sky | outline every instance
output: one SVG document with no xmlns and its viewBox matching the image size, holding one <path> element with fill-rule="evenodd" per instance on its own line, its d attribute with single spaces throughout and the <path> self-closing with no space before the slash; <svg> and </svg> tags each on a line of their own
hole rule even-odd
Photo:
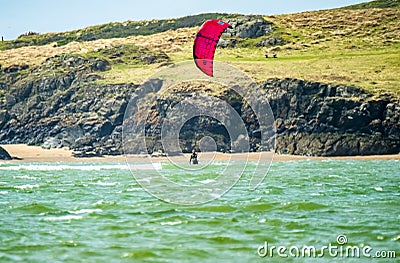
<svg viewBox="0 0 400 263">
<path fill-rule="evenodd" d="M 173 18 L 209 12 L 230 13 L 271 15 L 292 13 L 306 11 L 326 9 L 345 6 L 368 1 L 369 0 L 173 0 L 77 0 L 0 0 L 0 34 L 6 40 L 15 39 L 21 34 L 30 31 L 41 33 L 67 31 L 110 22 L 116 22 L 170 18 Z"/>
</svg>

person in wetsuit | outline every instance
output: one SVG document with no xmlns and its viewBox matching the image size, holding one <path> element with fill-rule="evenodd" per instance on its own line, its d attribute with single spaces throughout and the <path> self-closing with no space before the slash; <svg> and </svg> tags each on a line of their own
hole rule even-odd
<svg viewBox="0 0 400 263">
<path fill-rule="evenodd" d="M 198 164 L 197 155 L 196 151 L 194 150 L 193 150 L 191 155 L 190 158 L 190 164 Z"/>
</svg>

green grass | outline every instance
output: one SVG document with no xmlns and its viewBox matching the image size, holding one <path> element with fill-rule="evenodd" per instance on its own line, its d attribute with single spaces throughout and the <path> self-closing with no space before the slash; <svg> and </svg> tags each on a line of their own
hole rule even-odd
<svg viewBox="0 0 400 263">
<path fill-rule="evenodd" d="M 375 0 L 377 1 L 372 1 L 349 6 L 342 8 L 345 9 L 353 9 L 353 10 L 357 9 L 361 9 L 380 8 L 391 8 L 400 7 L 400 1 L 398 0 Z"/>
<path fill-rule="evenodd" d="M 257 81 L 264 81 L 270 78 L 296 78 L 311 81 L 348 85 L 352 85 L 363 88 L 377 95 L 390 94 L 400 100 L 400 33 L 400 8 L 372 9 L 356 9 L 351 7 L 346 9 L 337 9 L 276 16 L 267 16 L 266 19 L 274 24 L 274 32 L 267 36 L 254 39 L 239 39 L 237 45 L 232 48 L 218 48 L 215 55 L 216 60 L 231 63 L 246 72 Z M 98 73 L 104 78 L 98 83 L 139 83 L 156 72 L 163 65 L 192 59 L 192 50 L 193 32 L 187 33 L 187 40 L 173 39 L 160 49 L 152 46 L 146 49 L 136 46 L 131 43 L 89 52 L 81 55 L 88 57 L 97 57 L 109 60 L 113 66 L 110 71 Z M 141 23 L 144 27 L 141 32 L 145 35 L 176 27 L 197 25 L 213 14 L 206 14 L 193 17 L 169 20 L 130 22 L 125 25 L 126 29 L 120 30 L 119 37 L 129 33 L 130 24 Z M 122 27 L 124 23 L 112 23 L 59 34 L 67 37 L 62 41 L 67 41 L 71 35 L 80 33 L 79 37 L 86 36 L 85 40 L 91 33 L 96 38 L 105 38 L 113 36 L 116 29 Z M 284 43 L 278 46 L 256 47 L 256 43 L 268 37 L 278 37 L 283 39 Z M 142 54 L 147 54 L 162 58 L 165 54 L 164 59 L 156 60 L 155 64 L 148 65 L 139 59 Z M 379 4 L 386 7 L 399 1 L 374 1 L 363 5 L 366 7 Z M 278 55 L 278 58 L 265 59 L 265 52 Z M 34 39 L 43 35 L 26 36 L 26 39 Z M 167 50 L 169 46 L 179 45 L 178 49 Z M 154 38 L 157 43 L 164 38 L 157 36 L 161 39 Z M 216 13 L 216 17 L 225 15 Z"/>
<path fill-rule="evenodd" d="M 74 41 L 82 42 L 85 41 L 91 41 L 99 39 L 122 38 L 132 36 L 147 35 L 174 30 L 181 28 L 185 28 L 199 26 L 208 19 L 226 19 L 229 17 L 234 17 L 239 15 L 212 13 L 207 13 L 196 15 L 183 17 L 175 19 L 156 20 L 148 21 L 128 21 L 121 23 L 117 23 L 117 22 L 94 26 L 89 27 L 82 29 L 59 33 L 34 34 L 32 35 L 20 35 L 17 39 L 8 41 L 0 42 L 0 50 L 4 50 L 16 48 L 24 46 L 44 45 L 56 42 L 57 45 L 64 45 Z"/>
<path fill-rule="evenodd" d="M 215 55 L 216 60 L 230 63 L 250 75 L 254 80 L 259 82 L 271 78 L 295 78 L 312 81 L 336 84 L 351 85 L 364 88 L 364 89 L 377 95 L 389 94 L 400 99 L 400 76 L 398 73 L 400 66 L 400 45 L 394 45 L 383 49 L 376 48 L 355 50 L 348 51 L 332 48 L 330 52 L 316 48 L 311 48 L 304 52 L 304 50 L 284 50 L 278 53 L 278 58 L 273 58 L 265 59 L 264 54 L 264 50 L 259 48 L 236 48 L 218 49 Z M 157 65 L 140 66 L 136 65 L 116 64 L 111 71 L 102 73 L 107 83 L 113 82 L 118 83 L 131 82 L 140 83 L 157 71 L 159 66 Z M 187 55 L 190 50 L 188 49 L 170 55 L 171 62 L 178 62 L 186 60 L 192 60 L 191 56 Z"/>
<path fill-rule="evenodd" d="M 117 64 L 138 65 L 138 66 L 143 65 L 155 63 L 159 63 L 168 61 L 168 56 L 164 52 L 160 51 L 157 52 L 149 50 L 150 49 L 140 47 L 133 44 L 124 44 L 116 46 L 86 53 L 84 56 L 89 57 L 96 57 L 105 59 L 109 61 L 113 64 Z M 145 56 L 152 58 L 152 61 L 146 61 Z"/>
<path fill-rule="evenodd" d="M 145 65 L 138 65 L 116 64 L 112 64 L 112 70 L 104 72 L 96 73 L 102 77 L 102 80 L 97 80 L 96 83 L 101 84 L 112 84 L 133 83 L 137 83 L 137 84 L 141 83 L 145 80 L 155 72 L 159 66 L 159 64 Z"/>
<path fill-rule="evenodd" d="M 236 66 L 247 73 L 257 81 L 263 81 L 269 78 L 285 78 L 287 77 L 319 82 L 338 84 L 351 85 L 363 88 L 377 95 L 390 94 L 400 99 L 400 75 L 398 74 L 400 67 L 400 44 L 392 47 L 384 49 L 377 49 L 343 52 L 322 52 L 318 50 L 308 50 L 306 53 L 301 50 L 280 52 L 275 60 L 274 58 L 265 59 L 262 52 L 258 50 L 242 49 L 239 57 L 237 52 L 233 52 L 229 50 L 220 51 L 215 57 L 219 60 L 229 62 Z"/>
</svg>

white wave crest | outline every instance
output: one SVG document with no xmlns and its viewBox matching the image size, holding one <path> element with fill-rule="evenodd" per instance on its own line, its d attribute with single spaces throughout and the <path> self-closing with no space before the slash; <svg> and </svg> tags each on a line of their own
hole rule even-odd
<svg viewBox="0 0 400 263">
<path fill-rule="evenodd" d="M 19 189 L 23 190 L 28 189 L 39 188 L 40 186 L 36 184 L 33 185 L 29 184 L 25 184 L 27 185 L 22 185 L 14 186 L 15 189 Z"/>
<path fill-rule="evenodd" d="M 47 217 L 42 220 L 47 221 L 66 221 L 75 220 L 79 220 L 83 218 L 83 216 L 77 215 L 64 215 L 66 216 L 51 217 Z"/>
<path fill-rule="evenodd" d="M 67 211 L 71 214 L 79 215 L 80 214 L 86 214 L 99 213 L 104 211 L 101 209 L 79 209 L 81 210 Z"/>
<path fill-rule="evenodd" d="M 73 170 L 92 171 L 99 170 L 110 170 L 114 169 L 123 170 L 127 170 L 129 166 L 120 164 L 97 165 L 68 165 L 46 164 L 24 164 L 22 165 L 21 165 L 0 166 L 0 170 L 13 171 L 25 170 L 28 171 L 52 171 Z"/>
</svg>

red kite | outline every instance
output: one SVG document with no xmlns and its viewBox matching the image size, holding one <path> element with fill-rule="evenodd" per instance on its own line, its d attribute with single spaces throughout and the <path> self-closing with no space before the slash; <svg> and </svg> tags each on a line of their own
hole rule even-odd
<svg viewBox="0 0 400 263">
<path fill-rule="evenodd" d="M 208 76 L 213 76 L 213 63 L 215 51 L 219 40 L 222 34 L 228 27 L 232 28 L 230 24 L 227 23 L 220 20 L 207 20 L 201 27 L 196 36 L 194 43 L 193 50 L 193 56 L 197 67 Z"/>
</svg>

